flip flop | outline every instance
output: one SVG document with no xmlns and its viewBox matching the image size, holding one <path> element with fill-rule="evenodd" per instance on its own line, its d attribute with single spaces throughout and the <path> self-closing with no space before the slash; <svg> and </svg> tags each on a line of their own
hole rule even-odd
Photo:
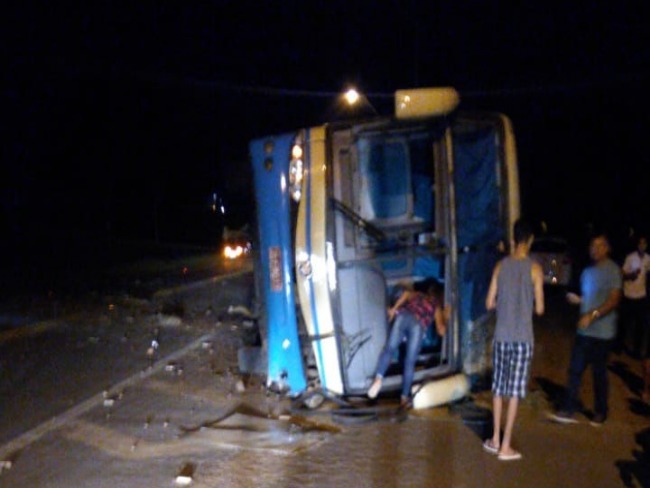
<svg viewBox="0 0 650 488">
<path fill-rule="evenodd" d="M 494 455 L 498 454 L 499 448 L 494 446 L 491 439 L 486 439 L 483 444 L 483 449 L 487 452 Z"/>
<path fill-rule="evenodd" d="M 506 461 L 520 460 L 522 457 L 521 453 L 514 451 L 516 452 L 514 452 L 510 454 L 503 454 L 499 453 L 497 457 L 499 459 L 497 460 Z"/>
</svg>

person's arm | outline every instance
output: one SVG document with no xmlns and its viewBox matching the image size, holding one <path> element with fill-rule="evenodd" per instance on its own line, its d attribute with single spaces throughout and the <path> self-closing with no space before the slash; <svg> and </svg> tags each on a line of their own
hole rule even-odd
<svg viewBox="0 0 650 488">
<path fill-rule="evenodd" d="M 388 311 L 389 321 L 392 321 L 398 309 L 412 296 L 413 292 L 406 289 L 400 296 L 394 305 Z"/>
<path fill-rule="evenodd" d="M 579 305 L 582 301 L 582 300 L 581 296 L 573 292 L 569 292 L 566 294 L 567 302 L 573 305 Z"/>
<path fill-rule="evenodd" d="M 500 261 L 495 267 L 493 272 L 486 299 L 485 305 L 488 310 L 494 310 L 496 307 L 497 283 L 498 275 L 500 271 L 501 263 Z"/>
<path fill-rule="evenodd" d="M 624 281 L 631 281 L 636 280 L 640 273 L 640 269 L 632 269 L 632 260 L 629 255 L 625 260 L 622 269 L 622 277 Z"/>
<path fill-rule="evenodd" d="M 601 317 L 606 315 L 618 307 L 621 299 L 621 291 L 618 287 L 610 291 L 606 300 L 600 305 L 592 310 L 588 311 L 581 316 L 578 322 L 578 327 L 584 329 L 590 326 L 593 322 Z"/>
<path fill-rule="evenodd" d="M 531 271 L 534 289 L 535 313 L 539 316 L 543 315 L 545 310 L 544 297 L 544 293 L 543 289 L 544 279 L 543 270 L 540 264 L 534 261 Z"/>
<path fill-rule="evenodd" d="M 434 320 L 437 334 L 441 337 L 445 335 L 450 317 L 451 313 L 451 308 L 448 304 L 443 307 L 437 307 L 434 314 Z"/>
<path fill-rule="evenodd" d="M 622 275 L 624 281 L 632 281 L 636 280 L 638 276 L 639 276 L 641 271 L 640 269 L 636 269 L 627 273 L 625 271 Z"/>
</svg>

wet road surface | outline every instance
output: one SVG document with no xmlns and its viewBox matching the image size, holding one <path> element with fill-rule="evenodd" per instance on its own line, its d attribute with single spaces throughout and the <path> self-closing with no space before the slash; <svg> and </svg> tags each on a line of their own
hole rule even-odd
<svg viewBox="0 0 650 488">
<path fill-rule="evenodd" d="M 549 422 L 546 416 L 563 391 L 576 312 L 565 305 L 559 294 L 550 294 L 546 315 L 535 324 L 536 347 L 530 393 L 522 404 L 514 435 L 514 446 L 524 454 L 522 461 L 502 462 L 482 450 L 481 441 L 490 434 L 490 391 L 476 391 L 467 402 L 428 410 L 410 412 L 406 417 L 385 415 L 377 419 L 335 417 L 327 410 L 337 408 L 328 402 L 318 411 L 297 410 L 290 400 L 267 392 L 259 377 L 246 378 L 236 373 L 236 351 L 244 342 L 245 329 L 237 320 L 219 320 L 209 311 L 217 295 L 221 306 L 234 302 L 247 285 L 232 281 L 191 289 L 183 300 L 194 310 L 183 324 L 165 327 L 155 359 L 156 373 L 138 378 L 138 371 L 146 370 L 151 334 L 161 323 L 147 323 L 148 314 L 118 313 L 113 323 L 86 321 L 31 339 L 22 348 L 13 343 L 21 361 L 27 361 L 31 372 L 23 371 L 22 383 L 14 378 L 14 390 L 4 391 L 0 454 L 13 465 L 0 473 L 0 486 L 91 487 L 174 486 L 185 472 L 195 487 L 331 487 L 346 486 L 373 487 L 451 487 L 648 486 L 649 474 L 650 409 L 639 400 L 640 372 L 639 362 L 625 355 L 612 356 L 610 363 L 611 416 L 601 429 L 588 425 L 592 384 L 585 374 L 582 395 L 587 412 L 576 426 L 563 426 Z M 58 377 L 60 383 L 58 411 L 67 420 L 12 451 L 12 439 L 41 422 L 34 409 L 57 399 L 40 391 L 33 381 L 41 373 L 45 384 Z M 84 364 L 71 376 L 51 358 L 31 354 L 37 340 L 44 341 L 55 351 L 77 351 L 66 362 Z M 84 392 L 95 394 L 108 387 L 112 403 L 106 404 L 101 397 L 82 410 L 73 410 Z M 209 334 L 168 365 L 166 357 L 205 334 Z M 395 401 L 387 397 L 377 405 L 385 412 L 394 412 Z M 120 392 L 111 390 L 109 385 L 129 377 L 133 379 Z M 85 375 L 101 379 L 88 386 Z M 128 367 L 107 358 L 121 357 Z M 69 382 L 80 386 L 69 391 Z"/>
</svg>

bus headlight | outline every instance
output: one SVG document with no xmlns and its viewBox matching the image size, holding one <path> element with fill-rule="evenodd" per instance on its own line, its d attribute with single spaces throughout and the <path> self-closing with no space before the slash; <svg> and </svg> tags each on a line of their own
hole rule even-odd
<svg viewBox="0 0 650 488">
<path fill-rule="evenodd" d="M 304 173 L 303 154 L 304 156 L 302 133 L 296 137 L 296 139 L 291 150 L 291 158 L 289 168 L 289 188 L 290 194 L 294 201 L 299 202 L 302 194 L 302 184 Z"/>
</svg>

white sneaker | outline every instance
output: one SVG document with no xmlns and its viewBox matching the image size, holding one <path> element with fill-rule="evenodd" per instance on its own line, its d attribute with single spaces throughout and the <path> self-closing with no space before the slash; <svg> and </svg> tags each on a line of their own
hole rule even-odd
<svg viewBox="0 0 650 488">
<path fill-rule="evenodd" d="M 578 422 L 571 413 L 563 411 L 559 411 L 555 413 L 550 413 L 548 416 L 549 419 L 555 422 L 563 424 L 574 424 Z"/>
</svg>

